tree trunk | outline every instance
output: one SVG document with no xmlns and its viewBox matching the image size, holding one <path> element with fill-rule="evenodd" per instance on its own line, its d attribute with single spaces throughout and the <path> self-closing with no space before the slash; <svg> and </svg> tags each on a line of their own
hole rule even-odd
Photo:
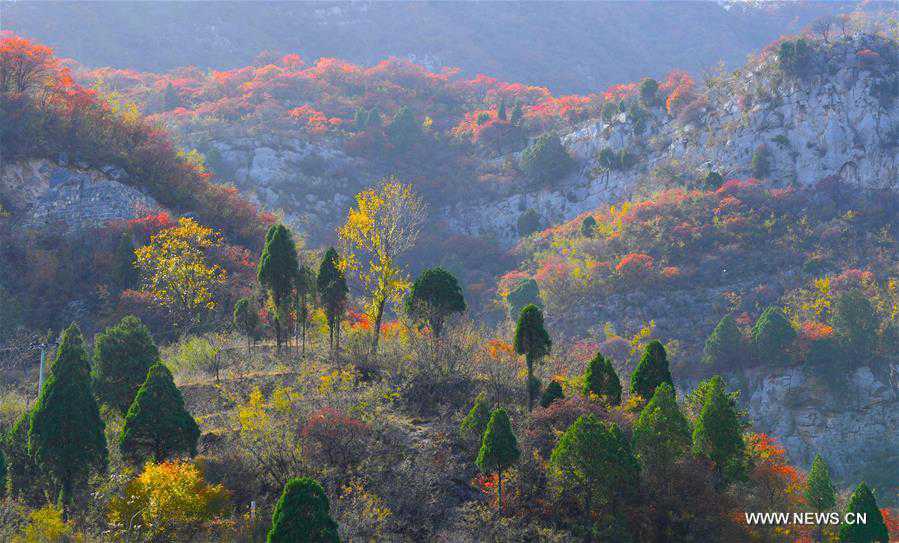
<svg viewBox="0 0 899 543">
<path fill-rule="evenodd" d="M 498 495 L 498 509 L 501 513 L 503 512 L 502 489 L 502 470 L 498 470 L 498 483 L 497 487 Z"/>
<path fill-rule="evenodd" d="M 533 358 L 531 354 L 526 354 L 527 372 L 527 380 L 526 384 L 528 401 L 528 411 L 532 411 L 533 399 L 533 389 L 532 385 L 533 375 Z"/>
<path fill-rule="evenodd" d="M 378 304 L 377 309 L 373 332 L 372 347 L 371 354 L 376 355 L 378 350 L 379 342 L 379 338 L 385 303 L 386 300 L 382 299 Z"/>
</svg>

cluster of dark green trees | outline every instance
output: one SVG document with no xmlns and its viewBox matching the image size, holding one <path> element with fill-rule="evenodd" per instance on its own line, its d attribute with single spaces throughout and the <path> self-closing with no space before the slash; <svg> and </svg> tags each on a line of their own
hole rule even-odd
<svg viewBox="0 0 899 543">
<path fill-rule="evenodd" d="M 125 417 L 118 444 L 124 458 L 136 465 L 148 460 L 161 461 L 181 455 L 195 455 L 200 432 L 197 424 L 185 408 L 183 399 L 169 371 L 159 360 L 159 353 L 147 328 L 135 317 L 129 316 L 95 336 L 92 368 L 80 329 L 73 324 L 63 332 L 48 377 L 33 408 L 22 416 L 4 437 L 3 448 L 6 482 L 2 489 L 27 501 L 56 500 L 66 508 L 86 487 L 91 474 L 106 472 L 108 455 L 104 421 L 100 413 L 101 403 Z"/>
<path fill-rule="evenodd" d="M 313 305 L 317 303 L 325 313 L 329 331 L 329 347 L 332 352 L 340 348 L 340 324 L 346 311 L 349 298 L 349 289 L 339 254 L 332 246 L 324 254 L 317 273 L 304 264 L 300 265 L 295 243 L 289 230 L 282 223 L 269 228 L 257 269 L 257 279 L 267 301 L 279 352 L 287 337 L 288 323 L 293 319 L 296 324 L 295 335 L 305 355 L 307 333 Z M 435 338 L 439 338 L 449 315 L 463 312 L 466 308 L 461 288 L 453 275 L 442 268 L 427 269 L 415 280 L 403 306 L 411 321 L 430 328 Z M 233 322 L 236 329 L 247 336 L 248 340 L 259 337 L 259 325 L 258 306 L 249 298 L 242 298 L 234 305 Z"/>
<path fill-rule="evenodd" d="M 777 307 L 769 307 L 759 316 L 746 337 L 731 314 L 722 318 L 708 337 L 704 349 L 704 363 L 716 369 L 732 369 L 747 363 L 785 365 L 799 360 L 800 356 L 795 344 L 797 333 L 783 311 Z M 804 354 L 805 361 L 813 365 L 834 365 L 840 360 L 853 360 L 864 363 L 877 353 L 882 334 L 880 320 L 870 299 L 860 289 L 852 289 L 837 295 L 833 301 L 829 323 L 833 329 L 833 336 L 816 340 Z"/>
</svg>

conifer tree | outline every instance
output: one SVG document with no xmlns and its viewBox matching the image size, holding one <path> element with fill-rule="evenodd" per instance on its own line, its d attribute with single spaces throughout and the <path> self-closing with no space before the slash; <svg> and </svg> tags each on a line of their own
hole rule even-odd
<svg viewBox="0 0 899 543">
<path fill-rule="evenodd" d="M 339 266 L 339 257 L 335 249 L 331 247 L 326 252 L 321 263 L 317 279 L 317 290 L 328 321 L 329 331 L 329 348 L 333 351 L 336 347 L 339 351 L 339 340 L 340 324 L 344 312 L 348 294 L 348 288 L 344 273 Z"/>
<path fill-rule="evenodd" d="M 533 372 L 534 364 L 547 355 L 550 351 L 552 343 L 545 328 L 542 311 L 536 306 L 532 304 L 525 307 L 522 311 L 516 326 L 514 342 L 514 349 L 517 354 L 526 356 L 527 370 L 528 411 L 532 410 L 534 392 L 531 385 L 534 379 Z"/>
<path fill-rule="evenodd" d="M 135 259 L 134 246 L 130 235 L 126 233 L 122 235 L 114 255 L 115 268 L 113 273 L 118 287 L 122 290 L 133 288 L 138 285 L 140 277 L 138 270 L 135 265 Z"/>
<path fill-rule="evenodd" d="M 520 102 L 516 102 L 516 104 L 511 114 L 510 119 L 510 123 L 514 126 L 519 126 L 523 118 L 523 110 L 522 106 Z"/>
<path fill-rule="evenodd" d="M 730 314 L 721 319 L 705 342 L 703 362 L 715 368 L 733 368 L 742 357 L 744 351 L 743 336 L 734 319 Z"/>
<path fill-rule="evenodd" d="M 639 395 L 646 399 L 651 398 L 657 386 L 664 382 L 666 382 L 673 387 L 673 382 L 670 372 L 665 349 L 658 340 L 653 340 L 647 344 L 640 360 L 632 375 L 630 387 L 631 393 Z"/>
<path fill-rule="evenodd" d="M 462 291 L 455 277 L 447 271 L 439 267 L 426 270 L 416 279 L 412 286 L 411 291 L 405 302 L 405 308 L 407 313 L 413 320 L 428 324 L 435 338 L 439 338 L 445 321 L 452 313 L 460 313 L 466 310 L 466 306 Z"/>
<path fill-rule="evenodd" d="M 834 331 L 839 338 L 847 353 L 856 360 L 864 360 L 872 355 L 877 343 L 879 321 L 872 303 L 860 289 L 852 289 L 839 295 L 834 301 L 832 323 Z"/>
<path fill-rule="evenodd" d="M 245 297 L 238 300 L 235 305 L 232 317 L 233 324 L 238 331 L 246 336 L 247 344 L 247 352 L 250 353 L 251 341 L 256 340 L 259 321 L 258 314 L 254 303 L 248 298 Z"/>
<path fill-rule="evenodd" d="M 587 215 L 583 220 L 581 224 L 581 234 L 585 237 L 591 238 L 594 236 L 597 225 L 597 220 L 591 215 Z"/>
<path fill-rule="evenodd" d="M 617 424 L 607 427 L 592 414 L 582 415 L 564 432 L 550 456 L 550 474 L 560 490 L 582 496 L 584 507 L 584 514 L 590 516 L 594 504 L 609 505 L 613 511 L 621 504 L 622 500 L 630 496 L 638 484 L 640 467 L 626 439 Z"/>
<path fill-rule="evenodd" d="M 93 381 L 98 400 L 116 409 L 122 414 L 126 413 L 146 375 L 147 371 L 159 360 L 159 351 L 152 338 L 149 330 L 137 317 L 130 315 L 125 317 L 116 325 L 108 328 L 96 336 L 94 344 L 94 356 Z"/>
<path fill-rule="evenodd" d="M 284 324 L 286 323 L 294 280 L 299 270 L 295 243 L 289 231 L 282 223 L 270 227 L 267 233 L 264 247 L 257 268 L 257 278 L 261 286 L 266 290 L 274 313 L 273 318 L 276 336 L 277 348 L 279 352 L 284 341 Z"/>
<path fill-rule="evenodd" d="M 81 333 L 77 325 L 73 324 L 63 332 L 51 371 L 32 413 L 28 437 L 29 449 L 39 469 L 50 478 L 63 506 L 70 504 L 75 494 L 85 488 L 90 474 L 105 471 L 107 464 L 107 447 L 104 432 L 104 423 L 100 416 L 98 405 L 91 392 L 90 371 Z"/>
<path fill-rule="evenodd" d="M 316 481 L 308 477 L 292 478 L 286 484 L 273 512 L 271 527 L 267 535 L 267 543 L 339 543 L 338 526 L 331 516 L 329 502 L 322 486 Z"/>
<path fill-rule="evenodd" d="M 756 354 L 762 363 L 785 364 L 789 359 L 788 349 L 796 337 L 796 333 L 781 309 L 774 307 L 768 307 L 757 320 L 752 329 L 751 335 Z"/>
<path fill-rule="evenodd" d="M 621 400 L 621 395 L 622 389 L 619 378 L 612 365 L 611 360 L 602 356 L 601 353 L 597 353 L 593 359 L 589 362 L 584 379 L 584 395 L 589 397 L 591 393 L 604 399 L 611 405 L 619 405 Z"/>
<path fill-rule="evenodd" d="M 816 454 L 807 478 L 806 488 L 804 492 L 804 496 L 808 504 L 817 512 L 824 512 L 833 508 L 836 504 L 836 493 L 830 477 L 829 467 L 820 455 Z M 822 537 L 822 526 L 817 526 L 815 530 L 815 541 L 821 541 Z"/>
<path fill-rule="evenodd" d="M 746 466 L 745 462 L 746 446 L 742 434 L 742 420 L 734 404 L 727 394 L 722 378 L 716 375 L 711 379 L 706 387 L 701 409 L 694 426 L 692 437 L 694 454 L 707 458 L 714 462 L 716 472 L 723 483 L 744 478 Z"/>
<path fill-rule="evenodd" d="M 538 285 L 534 279 L 529 278 L 519 282 L 511 289 L 506 296 L 510 318 L 513 320 L 517 319 L 525 307 L 530 304 L 536 305 L 538 308 L 542 308 L 542 302 Z"/>
<path fill-rule="evenodd" d="M 550 382 L 550 383 L 545 390 L 540 400 L 541 407 L 546 408 L 550 406 L 553 402 L 564 398 L 563 390 L 560 384 L 555 380 Z"/>
<path fill-rule="evenodd" d="M 311 301 L 314 296 L 316 278 L 313 271 L 304 264 L 300 268 L 295 283 L 296 306 L 298 325 L 298 330 L 301 334 L 302 348 L 302 355 L 305 356 L 306 346 L 306 340 L 309 322 L 311 315 Z"/>
<path fill-rule="evenodd" d="M 849 500 L 844 521 L 839 530 L 839 543 L 889 543 L 889 534 L 882 515 L 877 505 L 875 497 L 868 486 L 863 482 L 856 487 Z M 846 522 L 847 515 L 852 514 L 854 519 L 858 520 L 858 515 L 865 515 L 867 521 L 863 523 L 857 521 L 853 523 Z"/>
<path fill-rule="evenodd" d="M 678 460 L 690 449 L 691 437 L 688 423 L 678 407 L 673 389 L 669 383 L 662 383 L 656 389 L 651 399 L 642 410 L 633 428 L 633 437 L 636 454 L 647 473 L 657 475 Z"/>
<path fill-rule="evenodd" d="M 6 479 L 10 496 L 24 501 L 30 504 L 34 504 L 43 499 L 43 489 L 39 483 L 42 479 L 40 472 L 28 447 L 28 436 L 30 425 L 30 413 L 26 412 L 22 414 L 3 437 L 2 448 L 6 464 Z"/>
<path fill-rule="evenodd" d="M 476 398 L 474 403 L 468 414 L 462 421 L 460 425 L 460 429 L 463 434 L 475 435 L 480 438 L 485 431 L 491 415 L 491 410 L 484 393 L 480 393 Z"/>
<path fill-rule="evenodd" d="M 181 454 L 195 455 L 200 431 L 192 416 L 185 408 L 182 395 L 174 383 L 171 373 L 163 364 L 158 363 L 150 369 L 133 402 L 127 413 L 119 441 L 120 448 L 124 457 L 136 464 L 149 459 L 160 462 Z"/>
<path fill-rule="evenodd" d="M 497 408 L 491 414 L 489 421 L 482 437 L 481 447 L 476 460 L 476 464 L 483 473 L 497 473 L 498 477 L 497 491 L 498 495 L 498 508 L 502 510 L 502 473 L 516 463 L 520 456 L 520 451 L 507 414 L 504 408 Z"/>
<path fill-rule="evenodd" d="M 505 101 L 501 99 L 499 106 L 498 105 L 497 118 L 502 121 L 507 120 L 507 114 Z"/>
</svg>

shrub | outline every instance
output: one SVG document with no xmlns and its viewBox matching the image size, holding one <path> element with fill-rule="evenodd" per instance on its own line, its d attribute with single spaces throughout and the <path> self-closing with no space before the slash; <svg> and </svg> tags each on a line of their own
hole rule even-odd
<svg viewBox="0 0 899 543">
<path fill-rule="evenodd" d="M 519 217 L 517 223 L 518 233 L 520 237 L 526 237 L 541 230 L 542 226 L 542 219 L 536 211 L 528 207 Z"/>
<path fill-rule="evenodd" d="M 770 156 L 770 152 L 767 146 L 761 143 L 755 150 L 752 156 L 751 163 L 751 168 L 752 176 L 759 179 L 765 178 L 771 173 Z"/>
<path fill-rule="evenodd" d="M 796 332 L 780 308 L 770 307 L 763 312 L 754 325 L 751 332 L 751 336 L 755 350 L 760 362 L 765 363 L 783 364 L 789 362 L 789 350 L 796 337 Z"/>
<path fill-rule="evenodd" d="M 302 428 L 301 437 L 305 452 L 310 459 L 317 464 L 335 468 L 343 473 L 360 462 L 367 455 L 366 448 L 370 435 L 370 427 L 358 419 L 347 416 L 332 408 L 324 408 L 312 413 Z"/>
<path fill-rule="evenodd" d="M 559 136 L 553 133 L 548 133 L 539 137 L 521 153 L 521 168 L 530 178 L 541 183 L 548 183 L 556 181 L 569 173 L 574 166 L 574 162 L 562 144 Z"/>
<path fill-rule="evenodd" d="M 550 406 L 554 401 L 564 399 L 564 395 L 562 387 L 558 382 L 554 380 L 547 386 L 540 400 L 541 407 L 546 408 Z"/>
</svg>

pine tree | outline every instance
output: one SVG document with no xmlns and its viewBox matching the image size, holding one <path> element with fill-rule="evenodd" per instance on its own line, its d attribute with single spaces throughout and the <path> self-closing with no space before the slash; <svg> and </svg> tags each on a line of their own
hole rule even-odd
<svg viewBox="0 0 899 543">
<path fill-rule="evenodd" d="M 127 413 L 120 437 L 119 443 L 123 456 L 135 463 L 150 459 L 160 462 L 181 454 L 195 455 L 200 431 L 192 416 L 185 408 L 182 395 L 174 383 L 171 373 L 163 364 L 158 363 L 150 369 L 133 402 Z"/>
<path fill-rule="evenodd" d="M 871 302 L 860 289 L 852 289 L 839 295 L 834 301 L 832 323 L 834 331 L 839 338 L 847 353 L 856 360 L 861 361 L 871 356 L 875 349 L 877 341 L 879 325 L 879 320 Z"/>
<path fill-rule="evenodd" d="M 742 420 L 733 402 L 727 395 L 724 383 L 720 376 L 714 376 L 706 386 L 701 410 L 695 422 L 692 437 L 694 454 L 707 458 L 714 462 L 716 471 L 723 482 L 742 479 L 745 473 L 745 462 L 746 446 L 742 434 Z"/>
<path fill-rule="evenodd" d="M 657 386 L 666 381 L 673 388 L 673 382 L 670 372 L 665 349 L 658 340 L 654 340 L 647 344 L 640 360 L 632 375 L 630 387 L 631 393 L 639 395 L 645 399 L 651 398 Z"/>
<path fill-rule="evenodd" d="M 294 281 L 299 269 L 295 244 L 290 233 L 283 224 L 272 225 L 267 233 L 265 244 L 257 268 L 257 278 L 260 284 L 267 292 L 274 312 L 274 321 L 276 336 L 277 348 L 279 352 L 284 339 L 283 326 L 286 322 Z"/>
<path fill-rule="evenodd" d="M 590 516 L 594 504 L 598 502 L 610 506 L 614 512 L 624 499 L 630 497 L 638 485 L 640 468 L 628 442 L 617 425 L 607 427 L 592 414 L 582 415 L 562 434 L 550 457 L 550 474 L 560 490 L 582 496 L 584 507 L 584 514 Z"/>
<path fill-rule="evenodd" d="M 267 543 L 339 543 L 338 526 L 331 516 L 329 502 L 322 486 L 316 481 L 307 477 L 290 479 L 286 484 L 273 512 L 272 524 L 267 536 Z"/>
<path fill-rule="evenodd" d="M 633 428 L 633 438 L 637 456 L 648 473 L 655 475 L 662 473 L 690 449 L 691 437 L 688 423 L 678 407 L 673 389 L 668 383 L 662 383 L 656 389 L 651 399 L 642 410 Z"/>
<path fill-rule="evenodd" d="M 563 390 L 560 384 L 556 381 L 551 381 L 545 390 L 540 400 L 541 407 L 546 408 L 556 401 L 564 398 Z"/>
<path fill-rule="evenodd" d="M 259 320 L 258 314 L 254 303 L 248 298 L 245 297 L 238 300 L 235 305 L 232 317 L 232 321 L 235 328 L 246 337 L 247 343 L 247 352 L 250 353 L 251 341 L 255 341 L 258 332 Z"/>
<path fill-rule="evenodd" d="M 30 452 L 40 470 L 49 476 L 64 506 L 69 505 L 75 494 L 86 487 L 90 474 L 105 471 L 107 464 L 107 449 L 104 431 L 104 422 L 100 417 L 98 405 L 91 393 L 90 371 L 81 332 L 73 323 L 62 335 L 56 356 L 47 380 L 31 415 L 28 440 Z"/>
<path fill-rule="evenodd" d="M 705 342 L 703 362 L 715 368 L 734 368 L 741 358 L 744 351 L 743 337 L 741 332 L 732 316 L 728 315 L 721 319 Z"/>
<path fill-rule="evenodd" d="M 527 368 L 528 410 L 532 410 L 534 393 L 531 384 L 534 380 L 533 371 L 534 364 L 550 352 L 552 343 L 545 328 L 542 312 L 537 306 L 532 304 L 525 307 L 522 311 L 516 326 L 514 342 L 514 349 L 517 354 L 526 356 Z"/>
<path fill-rule="evenodd" d="M 460 425 L 460 429 L 463 434 L 474 435 L 480 438 L 485 431 L 491 415 L 490 407 L 487 401 L 484 393 L 480 393 L 476 398 L 474 403 L 468 414 L 462 421 Z"/>
<path fill-rule="evenodd" d="M 413 284 L 409 295 L 405 301 L 405 309 L 407 313 L 413 320 L 428 324 L 435 338 L 439 338 L 445 321 L 452 313 L 460 313 L 466 310 L 466 306 L 462 291 L 455 277 L 447 271 L 439 267 L 426 270 L 417 278 Z"/>
<path fill-rule="evenodd" d="M 889 534 L 882 515 L 877 505 L 875 497 L 868 486 L 863 481 L 856 488 L 850 498 L 844 519 L 844 523 L 840 525 L 839 536 L 839 543 L 889 543 Z M 849 514 L 855 515 L 855 520 L 860 515 L 866 515 L 866 523 L 857 522 L 849 524 L 845 520 Z"/>
<path fill-rule="evenodd" d="M 584 237 L 591 238 L 594 236 L 597 225 L 597 220 L 591 215 L 587 215 L 583 220 L 581 224 L 581 233 Z"/>
<path fill-rule="evenodd" d="M 548 183 L 557 181 L 566 175 L 575 166 L 575 162 L 568 153 L 557 134 L 547 133 L 540 136 L 522 152 L 520 165 L 522 170 L 532 179 L 541 183 Z"/>
<path fill-rule="evenodd" d="M 321 263 L 317 279 L 317 290 L 319 294 L 320 300 L 326 314 L 329 327 L 329 346 L 332 351 L 339 348 L 339 340 L 340 324 L 344 312 L 348 294 L 348 289 L 344 273 L 339 266 L 339 256 L 334 248 L 330 247 L 326 252 Z"/>
<path fill-rule="evenodd" d="M 807 483 L 804 495 L 809 505 L 817 512 L 824 512 L 833 508 L 836 504 L 836 495 L 834 487 L 831 480 L 828 466 L 821 456 L 816 454 L 807 478 Z M 822 538 L 822 526 L 816 527 L 815 540 L 820 542 Z"/>
<path fill-rule="evenodd" d="M 95 390 L 99 401 L 116 409 L 122 414 L 126 413 L 146 375 L 149 368 L 159 361 L 159 351 L 152 338 L 149 330 L 137 317 L 129 315 L 125 317 L 117 324 L 98 334 L 95 339 L 93 378 Z"/>
<path fill-rule="evenodd" d="M 788 349 L 796 337 L 795 331 L 781 309 L 774 307 L 768 307 L 757 320 L 752 329 L 751 335 L 756 354 L 762 363 L 770 363 L 783 364 L 789 361 Z"/>
<path fill-rule="evenodd" d="M 593 359 L 589 362 L 584 379 L 584 395 L 589 397 L 591 393 L 604 399 L 611 405 L 619 405 L 621 400 L 621 395 L 622 389 L 619 378 L 612 365 L 611 360 L 602 356 L 601 353 L 597 353 Z"/>
<path fill-rule="evenodd" d="M 483 473 L 491 473 L 496 472 L 498 476 L 497 490 L 498 494 L 498 508 L 502 509 L 502 473 L 516 463 L 520 456 L 520 451 L 507 414 L 504 408 L 497 408 L 492 412 L 488 423 L 482 437 L 481 447 L 476 460 L 476 464 Z"/>
</svg>

